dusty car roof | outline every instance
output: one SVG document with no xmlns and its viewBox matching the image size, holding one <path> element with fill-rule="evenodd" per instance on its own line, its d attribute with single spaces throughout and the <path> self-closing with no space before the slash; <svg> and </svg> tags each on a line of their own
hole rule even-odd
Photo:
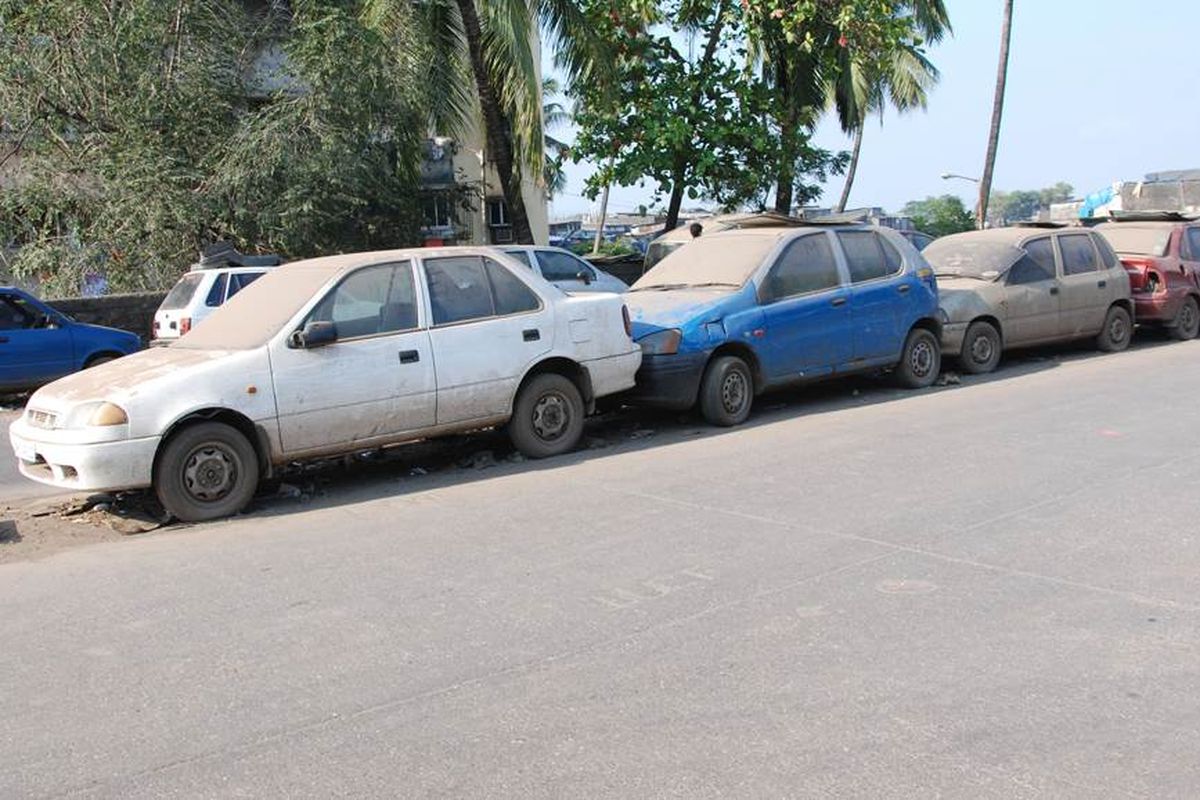
<svg viewBox="0 0 1200 800">
<path fill-rule="evenodd" d="M 970 240 L 981 242 L 990 242 L 1015 245 L 1026 240 L 1052 234 L 1073 233 L 1088 233 L 1088 228 L 1054 228 L 1056 229 L 1032 227 L 1006 227 L 962 232 L 941 238 L 955 241 Z"/>
</svg>

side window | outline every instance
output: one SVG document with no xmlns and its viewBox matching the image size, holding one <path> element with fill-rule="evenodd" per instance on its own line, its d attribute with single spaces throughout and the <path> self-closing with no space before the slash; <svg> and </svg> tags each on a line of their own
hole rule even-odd
<svg viewBox="0 0 1200 800">
<path fill-rule="evenodd" d="M 1040 268 L 1042 276 L 1023 282 L 1031 282 L 1053 278 L 1057 273 L 1053 246 L 1049 237 L 1032 240 L 1026 243 L 1023 248 L 1028 258 L 1032 260 L 1036 266 Z"/>
<path fill-rule="evenodd" d="M 1063 275 L 1074 275 L 1097 271 L 1098 267 L 1097 258 L 1089 236 L 1085 234 L 1060 235 L 1058 239 L 1063 261 Z"/>
<path fill-rule="evenodd" d="M 1186 229 L 1186 239 L 1190 253 L 1190 260 L 1195 261 L 1200 261 L 1200 227 L 1191 227 Z"/>
<path fill-rule="evenodd" d="M 528 268 L 532 269 L 532 265 L 528 253 L 525 251 L 504 251 L 510 256 Z"/>
<path fill-rule="evenodd" d="M 539 298 L 529 287 L 502 265 L 490 259 L 485 259 L 486 270 L 492 288 L 496 315 L 507 315 L 537 310 L 541 304 Z"/>
<path fill-rule="evenodd" d="M 239 273 L 231 274 L 229 278 L 229 287 L 226 299 L 231 298 L 241 290 L 253 282 L 264 273 Z"/>
<path fill-rule="evenodd" d="M 763 301 L 768 302 L 792 296 L 836 288 L 840 283 L 836 262 L 827 235 L 823 233 L 805 235 L 791 242 L 780 255 L 770 270 L 763 285 Z"/>
<path fill-rule="evenodd" d="M 8 295 L 0 295 L 0 330 L 20 330 L 34 327 L 35 318 L 26 311 L 19 299 Z"/>
<path fill-rule="evenodd" d="M 218 307 L 223 303 L 225 294 L 228 274 L 223 272 L 217 277 L 209 291 L 205 303 L 207 307 Z"/>
<path fill-rule="evenodd" d="M 852 283 L 859 283 L 883 277 L 889 273 L 883 254 L 875 233 L 868 231 L 844 231 L 836 233 L 847 260 Z"/>
<path fill-rule="evenodd" d="M 887 268 L 887 274 L 893 274 L 898 272 L 902 269 L 903 263 L 902 258 L 894 246 L 885 237 L 879 236 L 878 240 L 883 249 L 885 264 Z"/>
<path fill-rule="evenodd" d="M 1105 269 L 1113 269 L 1117 267 L 1119 263 L 1117 256 L 1103 235 L 1097 235 L 1092 238 L 1093 243 L 1100 254 Z"/>
<path fill-rule="evenodd" d="M 494 312 L 492 293 L 482 259 L 476 256 L 452 257 L 425 260 L 425 273 L 428 284 L 433 321 L 433 325 L 442 325 L 491 316 Z"/>
<path fill-rule="evenodd" d="M 329 321 L 335 323 L 340 340 L 417 328 L 416 302 L 411 268 L 408 262 L 366 267 L 353 272 L 328 294 L 310 315 L 308 321 Z"/>
<path fill-rule="evenodd" d="M 922 251 L 933 241 L 933 237 L 923 234 L 916 234 L 910 238 L 913 245 L 918 251 Z"/>
<path fill-rule="evenodd" d="M 576 280 L 579 272 L 587 270 L 588 266 L 573 257 L 564 253 L 543 250 L 538 251 L 537 255 L 543 277 L 549 281 L 565 281 Z"/>
</svg>

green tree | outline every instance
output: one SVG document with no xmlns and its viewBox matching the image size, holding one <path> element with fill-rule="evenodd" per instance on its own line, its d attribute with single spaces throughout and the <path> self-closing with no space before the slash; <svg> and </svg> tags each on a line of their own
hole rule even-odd
<svg viewBox="0 0 1200 800">
<path fill-rule="evenodd" d="M 931 196 L 919 201 L 911 201 L 903 207 L 900 214 L 910 217 L 917 229 L 936 237 L 974 229 L 974 216 L 964 205 L 961 199 L 954 195 L 943 195 L 938 197 Z"/>
<path fill-rule="evenodd" d="M 567 178 L 563 167 L 570 150 L 569 145 L 547 132 L 544 136 L 544 162 L 543 177 L 548 198 L 552 198 L 566 188 Z M 562 104 L 549 98 L 557 96 L 560 89 L 557 81 L 553 78 L 544 78 L 543 83 L 543 107 L 542 114 L 544 130 L 548 131 L 568 125 L 573 121 L 571 115 Z"/>
<path fill-rule="evenodd" d="M 989 201 L 988 222 L 995 227 L 1035 218 L 1041 210 L 1048 208 L 1050 204 L 1069 200 L 1073 193 L 1073 186 L 1064 182 L 1060 182 L 1052 186 L 1039 190 L 993 191 Z"/>
</svg>

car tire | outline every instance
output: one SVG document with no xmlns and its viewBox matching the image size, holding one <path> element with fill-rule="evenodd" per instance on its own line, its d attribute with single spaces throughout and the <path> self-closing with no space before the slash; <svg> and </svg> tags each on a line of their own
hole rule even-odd
<svg viewBox="0 0 1200 800">
<path fill-rule="evenodd" d="M 513 414 L 508 426 L 510 439 L 519 452 L 528 458 L 539 459 L 563 454 L 575 448 L 582 436 L 585 413 L 585 406 L 579 389 L 569 378 L 555 373 L 542 373 L 531 378 L 521 389 L 515 401 Z"/>
<path fill-rule="evenodd" d="M 941 362 L 940 344 L 936 336 L 929 330 L 922 328 L 914 328 L 909 333 L 904 345 L 900 361 L 895 368 L 895 376 L 898 383 L 905 388 L 917 389 L 931 386 L 936 380 L 940 372 Z"/>
<path fill-rule="evenodd" d="M 200 522 L 233 515 L 242 510 L 252 499 L 257 489 L 259 474 L 259 461 L 253 446 L 241 432 L 227 425 L 214 422 L 205 422 L 183 428 L 166 441 L 156 461 L 153 479 L 154 489 L 164 508 L 177 519 L 186 522 Z"/>
<path fill-rule="evenodd" d="M 961 354 L 958 360 L 960 368 L 966 373 L 975 374 L 989 373 L 996 369 L 1001 357 L 1002 347 L 1000 334 L 993 325 L 985 321 L 976 321 L 971 324 L 964 335 Z"/>
<path fill-rule="evenodd" d="M 1195 339 L 1200 333 L 1200 306 L 1194 297 L 1190 296 L 1185 299 L 1172 323 L 1168 328 L 1168 332 L 1171 337 L 1178 340 L 1188 340 Z"/>
<path fill-rule="evenodd" d="M 1109 309 L 1100 333 L 1096 338 L 1096 347 L 1103 352 L 1118 352 L 1127 348 L 1130 342 L 1132 331 L 1132 322 L 1129 312 L 1121 306 L 1114 305 Z"/>
<path fill-rule="evenodd" d="M 750 368 L 743 359 L 735 356 L 720 356 L 710 363 L 703 378 L 700 390 L 700 411 L 707 422 L 718 427 L 731 427 L 743 423 L 748 417 L 753 403 L 754 385 Z"/>
</svg>

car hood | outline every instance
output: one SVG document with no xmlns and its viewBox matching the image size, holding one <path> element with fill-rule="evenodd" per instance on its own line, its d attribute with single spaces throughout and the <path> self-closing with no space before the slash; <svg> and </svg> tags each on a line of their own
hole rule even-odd
<svg viewBox="0 0 1200 800">
<path fill-rule="evenodd" d="M 627 293 L 624 298 L 632 320 L 635 340 L 657 330 L 686 327 L 690 324 L 699 324 L 720 319 L 731 310 L 744 304 L 744 293 L 748 290 L 732 291 L 725 289 L 681 289 L 665 291 L 652 290 Z"/>
<path fill-rule="evenodd" d="M 38 390 L 30 399 L 29 406 L 51 411 L 59 411 L 81 402 L 106 399 L 119 403 L 137 396 L 150 386 L 168 379 L 183 371 L 232 356 L 235 351 L 184 350 L 172 347 L 164 347 L 141 351 L 59 379 Z"/>
<path fill-rule="evenodd" d="M 120 338 L 127 339 L 140 345 L 140 337 L 131 331 L 105 326 L 88 323 L 84 323 L 76 321 L 72 321 L 71 326 L 77 329 L 81 329 L 85 332 L 90 335 L 102 336 L 108 338 Z"/>
<path fill-rule="evenodd" d="M 939 307 L 945 312 L 949 322 L 967 322 L 983 314 L 997 314 L 999 304 L 1003 298 L 1003 287 L 995 282 L 964 278 L 938 278 Z"/>
</svg>

